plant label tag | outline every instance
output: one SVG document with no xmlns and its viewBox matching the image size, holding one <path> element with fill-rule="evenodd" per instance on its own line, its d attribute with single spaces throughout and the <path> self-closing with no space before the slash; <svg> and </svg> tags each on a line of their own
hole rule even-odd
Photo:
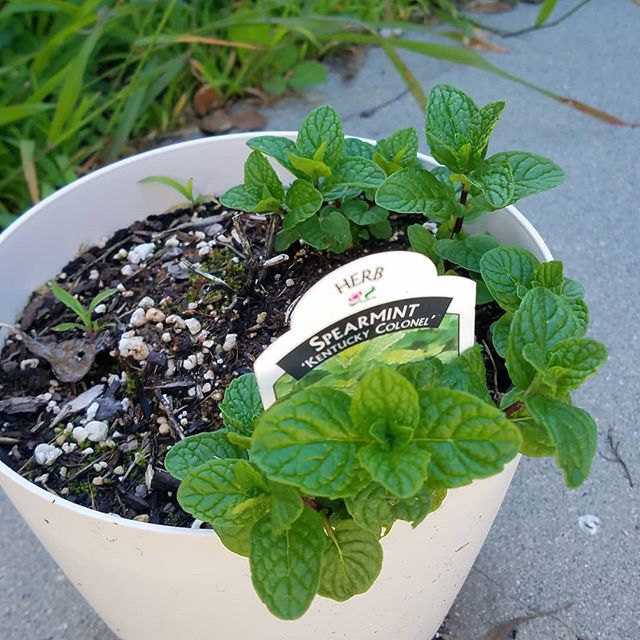
<svg viewBox="0 0 640 640">
<path fill-rule="evenodd" d="M 254 368 L 265 409 L 278 399 L 314 383 L 330 384 L 336 388 L 347 390 L 370 368 L 378 364 L 398 366 L 436 356 L 446 363 L 474 344 L 475 305 L 476 285 L 473 280 L 457 276 L 438 276 L 434 263 L 422 254 L 406 251 L 391 251 L 365 256 L 340 267 L 323 277 L 300 298 L 290 318 L 290 329 L 270 345 L 256 360 Z"/>
</svg>

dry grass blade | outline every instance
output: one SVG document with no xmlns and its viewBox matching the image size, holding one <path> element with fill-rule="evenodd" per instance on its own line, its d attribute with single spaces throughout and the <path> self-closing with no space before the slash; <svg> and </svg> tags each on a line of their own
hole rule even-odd
<svg viewBox="0 0 640 640">
<path fill-rule="evenodd" d="M 427 97 L 419 82 L 411 70 L 398 54 L 391 44 L 382 41 L 382 46 L 386 54 L 404 81 L 421 110 L 426 109 Z"/>
<path fill-rule="evenodd" d="M 211 37 L 184 34 L 175 38 L 174 41 L 177 43 L 205 44 L 217 46 L 222 46 L 252 50 L 263 50 L 264 47 L 247 43 L 234 41 Z"/>
<path fill-rule="evenodd" d="M 35 141 L 24 139 L 20 141 L 20 154 L 22 170 L 25 181 L 27 185 L 32 204 L 36 204 L 40 201 L 40 197 L 36 171 L 34 160 Z"/>
<path fill-rule="evenodd" d="M 516 617 L 498 624 L 490 630 L 483 640 L 509 640 L 513 631 L 517 629 L 521 625 L 532 620 L 545 617 L 553 617 L 574 605 L 569 604 L 557 609 Z"/>
</svg>

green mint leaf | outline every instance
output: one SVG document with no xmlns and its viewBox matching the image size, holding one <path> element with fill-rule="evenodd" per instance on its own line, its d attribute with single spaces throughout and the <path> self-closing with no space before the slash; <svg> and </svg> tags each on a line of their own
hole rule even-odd
<svg viewBox="0 0 640 640">
<path fill-rule="evenodd" d="M 491 293 L 484 282 L 481 278 L 473 278 L 476 283 L 476 306 L 480 306 L 488 303 L 494 301 L 494 299 Z"/>
<path fill-rule="evenodd" d="M 472 120 L 478 111 L 477 107 L 468 95 L 452 86 L 442 84 L 434 86 L 429 94 L 425 117 L 425 125 L 427 140 L 433 157 L 440 163 L 458 173 L 464 173 L 473 168 L 472 145 L 469 134 L 469 127 Z"/>
<path fill-rule="evenodd" d="M 189 436 L 173 445 L 167 454 L 164 462 L 166 470 L 177 479 L 182 480 L 190 470 L 210 460 L 219 459 L 238 459 L 247 457 L 246 452 L 227 441 L 227 430 L 220 430 L 215 432 L 207 432 Z"/>
<path fill-rule="evenodd" d="M 376 204 L 386 209 L 400 213 L 421 213 L 438 222 L 443 222 L 456 213 L 453 187 L 442 183 L 430 171 L 417 167 L 410 167 L 390 175 L 378 188 L 375 198 Z"/>
<path fill-rule="evenodd" d="M 518 422 L 515 423 L 521 434 L 522 438 L 522 443 L 520 447 L 520 453 L 530 457 L 548 457 L 556 454 L 556 449 L 547 429 L 542 425 L 531 419 L 527 419 L 519 418 Z M 518 417 L 520 412 L 513 416 Z"/>
<path fill-rule="evenodd" d="M 348 599 L 355 595 L 366 592 L 373 584 L 381 571 L 383 556 L 382 548 L 375 535 L 359 527 L 357 523 L 352 520 L 340 520 L 336 524 L 327 544 L 322 564 L 321 578 L 318 594 L 340 602 Z"/>
<path fill-rule="evenodd" d="M 338 114 L 332 107 L 326 105 L 315 108 L 306 116 L 301 125 L 296 142 L 297 149 L 303 157 L 321 160 L 329 166 L 333 166 L 341 158 L 344 144 L 344 136 L 342 122 Z M 316 154 L 324 143 L 323 158 L 314 158 Z"/>
<path fill-rule="evenodd" d="M 196 518 L 209 523 L 213 526 L 228 526 L 241 527 L 260 518 L 269 508 L 269 497 L 266 484 L 258 471 L 246 460 L 212 460 L 189 470 L 178 488 L 177 498 L 181 507 Z"/>
<path fill-rule="evenodd" d="M 260 188 L 256 187 L 248 187 L 244 185 L 237 185 L 225 192 L 219 199 L 222 205 L 228 208 L 249 212 L 253 212 L 258 206 L 262 199 L 262 192 Z"/>
<path fill-rule="evenodd" d="M 223 401 L 219 405 L 225 426 L 231 431 L 237 432 L 243 435 L 250 436 L 252 432 L 254 421 L 264 412 L 255 375 L 251 373 L 242 375 L 231 381 L 225 392 Z"/>
<path fill-rule="evenodd" d="M 394 173 L 401 170 L 403 167 L 399 164 L 390 161 L 385 158 L 380 152 L 376 152 L 373 157 L 373 161 L 383 170 L 386 176 L 392 175 Z"/>
<path fill-rule="evenodd" d="M 345 504 L 349 513 L 359 526 L 378 537 L 380 536 L 382 529 L 389 529 L 394 521 L 395 517 L 385 488 L 375 482 L 370 484 L 355 494 L 345 498 Z"/>
<path fill-rule="evenodd" d="M 570 337 L 574 337 L 580 326 L 568 303 L 557 295 L 546 289 L 539 287 L 528 292 L 523 299 L 511 322 L 506 358 L 506 365 L 511 379 L 517 388 L 526 389 L 534 378 L 535 370 L 525 358 L 523 352 L 526 345 L 531 344 L 537 347 L 544 353 Z"/>
<path fill-rule="evenodd" d="M 357 459 L 357 451 L 362 444 L 370 440 L 370 436 L 353 425 L 349 415 L 350 398 L 345 394 L 326 387 L 310 387 L 271 406 L 261 417 L 254 432 L 251 454 L 258 465 L 270 479 L 299 487 L 305 494 L 335 498 L 348 496 L 365 487 L 370 481 Z"/>
<path fill-rule="evenodd" d="M 467 176 L 472 185 L 479 189 L 486 202 L 495 210 L 503 208 L 514 201 L 514 179 L 512 170 L 507 162 L 485 161 L 476 169 Z"/>
<path fill-rule="evenodd" d="M 389 220 L 383 220 L 383 221 L 368 225 L 367 229 L 371 234 L 375 238 L 379 240 L 388 240 L 393 234 L 393 229 Z"/>
<path fill-rule="evenodd" d="M 288 153 L 289 160 L 293 167 L 304 177 L 309 178 L 316 183 L 321 178 L 328 178 L 332 173 L 331 168 L 325 163 L 319 160 L 300 157 L 292 153 Z"/>
<path fill-rule="evenodd" d="M 351 227 L 348 221 L 341 213 L 336 210 L 332 210 L 320 217 L 320 225 L 322 233 L 328 244 L 328 249 L 333 252 L 340 253 L 345 251 L 351 247 L 353 242 L 351 230 Z"/>
<path fill-rule="evenodd" d="M 498 246 L 497 241 L 491 236 L 487 234 L 468 236 L 462 239 L 441 239 L 436 241 L 435 246 L 435 251 L 440 257 L 464 268 L 470 271 L 480 272 L 480 260 L 484 254 Z"/>
<path fill-rule="evenodd" d="M 258 595 L 273 615 L 285 620 L 292 620 L 301 617 L 309 607 L 319 587 L 322 562 L 326 541 L 321 519 L 319 514 L 309 507 L 305 506 L 299 518 L 285 531 L 277 532 L 273 529 L 270 517 L 265 517 L 255 524 L 251 533 L 250 548 L 250 566 L 253 585 Z"/>
<path fill-rule="evenodd" d="M 255 522 L 250 522 L 242 527 L 229 525 L 225 526 L 216 526 L 215 531 L 223 545 L 229 550 L 244 557 L 249 557 L 250 549 L 250 537 L 251 531 Z"/>
<path fill-rule="evenodd" d="M 520 288 L 526 289 L 533 273 L 540 263 L 531 252 L 517 247 L 499 246 L 485 253 L 480 260 L 480 272 L 484 281 L 494 298 L 505 311 L 514 312 L 519 306 L 521 301 Z"/>
<path fill-rule="evenodd" d="M 314 248 L 320 250 L 326 250 L 329 246 L 330 242 L 323 230 L 318 216 L 313 216 L 306 220 L 297 227 L 298 232 L 302 240 Z"/>
<path fill-rule="evenodd" d="M 467 135 L 471 144 L 473 157 L 476 162 L 480 162 L 485 157 L 489 139 L 496 125 L 505 106 L 504 102 L 501 101 L 488 104 L 483 107 L 472 116 L 468 126 Z"/>
<path fill-rule="evenodd" d="M 275 252 L 284 252 L 290 246 L 300 238 L 300 230 L 296 227 L 291 229 L 282 229 L 277 233 L 274 245 Z"/>
<path fill-rule="evenodd" d="M 491 325 L 492 344 L 498 355 L 504 359 L 506 355 L 508 343 L 508 337 L 510 329 L 512 316 L 511 312 L 507 312 Z"/>
<path fill-rule="evenodd" d="M 420 224 L 414 224 L 407 227 L 407 235 L 410 245 L 413 250 L 426 256 L 433 261 L 439 274 L 444 273 L 444 264 L 442 260 L 435 250 L 436 239 L 432 234 Z"/>
<path fill-rule="evenodd" d="M 360 226 L 365 226 L 382 222 L 388 219 L 389 212 L 381 207 L 375 206 L 370 208 L 367 202 L 362 200 L 351 199 L 343 202 L 340 208 L 340 212 L 353 223 Z"/>
<path fill-rule="evenodd" d="M 244 168 L 244 184 L 248 187 L 257 187 L 267 191 L 263 195 L 263 199 L 270 197 L 281 203 L 284 197 L 284 188 L 275 171 L 263 153 L 259 151 L 252 151 L 245 163 Z"/>
<path fill-rule="evenodd" d="M 538 265 L 531 275 L 529 285 L 530 289 L 538 286 L 546 288 L 559 295 L 563 294 L 564 285 L 563 266 L 561 261 L 553 261 L 545 262 Z"/>
<path fill-rule="evenodd" d="M 452 361 L 444 365 L 442 369 L 440 384 L 441 386 L 469 393 L 488 403 L 493 403 L 487 387 L 486 372 L 483 357 L 483 350 L 479 344 L 475 344 Z"/>
<path fill-rule="evenodd" d="M 416 362 L 413 362 L 401 365 L 396 371 L 402 375 L 412 384 L 415 389 L 419 391 L 429 389 L 439 385 L 443 364 L 436 358 L 430 358 Z"/>
<path fill-rule="evenodd" d="M 554 188 L 563 182 L 565 178 L 564 172 L 553 162 L 541 156 L 525 152 L 515 151 L 508 151 L 493 155 L 489 160 L 493 162 L 507 162 L 512 169 L 514 180 L 514 199 L 518 200 L 537 193 Z"/>
<path fill-rule="evenodd" d="M 304 505 L 300 493 L 293 487 L 273 482 L 269 482 L 269 486 L 271 491 L 272 500 L 271 505 L 271 521 L 272 527 L 275 533 L 279 533 L 289 528 L 298 518 L 302 513 Z"/>
<path fill-rule="evenodd" d="M 287 191 L 284 202 L 288 212 L 283 221 L 283 226 L 285 230 L 289 230 L 315 214 L 321 208 L 323 200 L 322 194 L 311 184 L 307 181 L 302 179 L 296 179 L 291 185 Z"/>
<path fill-rule="evenodd" d="M 254 150 L 258 150 L 272 157 L 297 177 L 301 177 L 299 173 L 291 163 L 289 159 L 288 153 L 296 153 L 297 149 L 294 141 L 284 137 L 276 136 L 257 136 L 248 140 L 246 144 L 250 148 Z"/>
<path fill-rule="evenodd" d="M 334 168 L 331 177 L 327 182 L 325 188 L 325 192 L 331 192 L 337 188 L 346 186 L 351 187 L 356 187 L 360 189 L 376 189 L 385 179 L 385 175 L 383 170 L 375 163 L 367 158 L 357 157 L 344 157 Z"/>
<path fill-rule="evenodd" d="M 350 138 L 348 137 L 344 139 L 343 157 L 363 157 L 372 160 L 376 150 L 374 146 L 357 138 Z"/>
<path fill-rule="evenodd" d="M 327 76 L 327 68 L 320 62 L 313 60 L 306 60 L 295 65 L 291 70 L 291 76 L 287 78 L 287 82 L 292 88 L 300 90 L 310 86 L 324 83 Z"/>
<path fill-rule="evenodd" d="M 409 127 L 410 128 L 400 129 L 394 132 L 388 137 L 378 141 L 376 148 L 384 159 L 402 168 L 410 166 L 416 163 L 419 142 L 418 138 L 418 134 L 415 128 Z"/>
<path fill-rule="evenodd" d="M 487 477 L 498 473 L 517 453 L 521 440 L 519 432 L 504 416 L 500 410 L 467 393 L 443 388 L 437 388 L 420 392 L 420 402 L 422 411 L 421 420 L 415 432 L 414 442 L 424 444 L 432 455 L 428 470 L 429 485 L 432 489 L 455 487 L 470 483 L 473 479 Z"/>
<path fill-rule="evenodd" d="M 381 420 L 393 425 L 413 426 L 418 422 L 420 411 L 418 397 L 416 390 L 406 378 L 389 367 L 375 367 L 364 376 L 356 386 L 351 403 L 350 414 L 354 424 L 364 432 L 376 421 Z"/>
<path fill-rule="evenodd" d="M 578 337 L 585 336 L 589 322 L 589 310 L 584 300 L 563 296 L 562 297 L 569 306 L 578 326 L 577 332 Z"/>
<path fill-rule="evenodd" d="M 581 284 L 574 280 L 566 278 L 564 280 L 562 293 L 563 297 L 572 300 L 580 299 L 580 300 L 584 298 L 585 293 L 584 289 Z"/>
<path fill-rule="evenodd" d="M 419 490 L 427 476 L 427 470 L 431 456 L 424 443 L 415 443 L 397 444 L 393 441 L 402 431 L 404 439 L 412 436 L 412 429 L 386 423 L 386 440 L 391 441 L 391 446 L 374 443 L 365 446 L 358 451 L 358 457 L 362 465 L 369 473 L 373 479 L 387 489 L 391 494 L 400 498 L 410 497 Z"/>
<path fill-rule="evenodd" d="M 446 496 L 446 489 L 431 490 L 426 482 L 423 486 L 415 495 L 408 498 L 401 499 L 396 503 L 394 511 L 397 518 L 411 523 L 412 528 L 416 528 L 426 517 L 430 513 L 438 509 Z"/>
<path fill-rule="evenodd" d="M 575 390 L 607 360 L 607 350 L 603 345 L 595 340 L 579 337 L 581 338 L 571 338 L 560 343 L 550 351 L 548 362 L 549 371 L 553 376 L 559 392 L 565 392 Z"/>
<path fill-rule="evenodd" d="M 585 411 L 553 398 L 541 397 L 532 397 L 525 401 L 533 419 L 547 429 L 556 447 L 556 458 L 558 465 L 563 471 L 567 486 L 571 488 L 578 487 L 588 476 L 597 445 L 597 427 L 591 416 Z"/>
</svg>

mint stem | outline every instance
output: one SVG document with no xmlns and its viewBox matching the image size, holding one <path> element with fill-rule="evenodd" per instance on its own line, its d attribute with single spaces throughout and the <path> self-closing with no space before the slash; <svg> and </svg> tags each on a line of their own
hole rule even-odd
<svg viewBox="0 0 640 640">
<path fill-rule="evenodd" d="M 516 401 L 507 407 L 503 410 L 504 414 L 508 417 L 512 415 L 518 411 L 523 408 L 524 404 L 520 401 Z"/>
<path fill-rule="evenodd" d="M 462 217 L 456 217 L 454 227 L 451 234 L 451 238 L 459 234 L 462 230 L 464 218 Z M 460 200 L 460 204 L 465 207 L 467 200 L 468 196 L 468 192 L 463 187 L 461 193 Z"/>
</svg>

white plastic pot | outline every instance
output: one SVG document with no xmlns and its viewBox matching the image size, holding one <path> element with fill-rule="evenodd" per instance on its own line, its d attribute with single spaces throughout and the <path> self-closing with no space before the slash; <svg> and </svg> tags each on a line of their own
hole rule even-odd
<svg viewBox="0 0 640 640">
<path fill-rule="evenodd" d="M 318 596 L 307 614 L 295 622 L 283 622 L 271 616 L 253 592 L 247 560 L 226 550 L 213 532 L 139 523 L 92 511 L 50 494 L 0 463 L 0 485 L 62 570 L 119 638 L 126 640 L 174 640 L 181 638 L 288 640 L 364 639 L 394 637 L 404 640 L 427 640 L 436 632 L 470 570 L 500 506 L 516 466 L 515 460 L 499 475 L 450 492 L 443 505 L 416 530 L 399 521 L 383 542 L 385 559 L 382 574 L 369 592 L 341 604 Z M 0 304 L 0 323 L 14 323 L 32 291 L 57 274 L 78 252 L 132 222 L 163 211 L 176 203 L 176 195 L 164 186 L 138 183 L 150 175 L 167 175 L 185 182 L 191 176 L 199 193 L 218 194 L 242 180 L 242 165 L 249 151 L 245 144 L 251 133 L 198 140 L 165 147 L 115 163 L 77 181 L 44 200 L 0 236 L 0 273 L 6 274 Z M 478 230 L 489 230 L 502 242 L 523 246 L 545 261 L 552 255 L 536 231 L 513 206 L 504 211 L 485 216 Z M 433 159 L 422 157 L 426 165 L 433 165 Z"/>
</svg>

